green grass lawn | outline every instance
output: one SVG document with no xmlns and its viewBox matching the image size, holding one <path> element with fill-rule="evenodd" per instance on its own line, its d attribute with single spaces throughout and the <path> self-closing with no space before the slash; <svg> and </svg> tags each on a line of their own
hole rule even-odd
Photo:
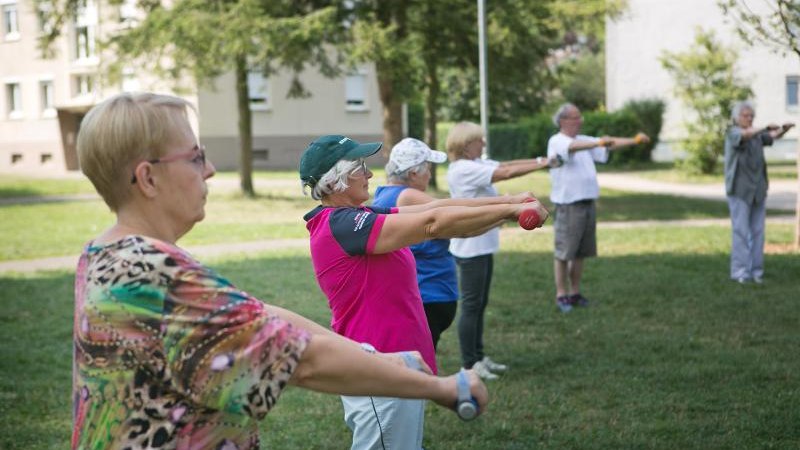
<svg viewBox="0 0 800 450">
<path fill-rule="evenodd" d="M 3 174 L 0 178 L 0 198 L 21 197 L 34 197 L 50 195 L 63 195 L 95 193 L 94 188 L 86 178 L 81 176 L 72 176 L 65 178 L 47 179 Z"/>
<path fill-rule="evenodd" d="M 429 449 L 639 449 L 705 449 L 800 448 L 800 372 L 798 368 L 797 298 L 800 261 L 796 254 L 767 254 L 765 285 L 740 285 L 727 280 L 729 229 L 722 227 L 675 228 L 667 225 L 599 231 L 600 257 L 587 262 L 583 293 L 594 301 L 591 307 L 563 315 L 554 310 L 552 278 L 552 234 L 542 230 L 508 234 L 497 257 L 491 304 L 487 311 L 486 346 L 493 358 L 509 364 L 512 370 L 489 386 L 492 401 L 485 415 L 472 423 L 462 423 L 453 413 L 428 405 L 424 446 Z M 22 276 L 0 276 L 0 435 L 0 449 L 59 449 L 68 447 L 71 420 L 70 399 L 71 372 L 72 276 L 64 271 Z M 305 251 L 283 251 L 245 259 L 219 259 L 210 263 L 224 275 L 262 300 L 290 308 L 327 326 L 329 318 L 326 303 L 315 282 L 310 262 Z M 337 397 L 290 388 L 262 425 L 263 448 L 347 449 L 350 440 Z M 439 366 L 445 374 L 459 369 L 457 337 L 451 327 L 440 341 Z M 768 225 L 770 242 L 788 242 L 793 231 L 790 225 Z"/>
<path fill-rule="evenodd" d="M 681 170 L 671 162 L 650 162 L 648 163 L 637 163 L 627 166 L 598 165 L 598 171 L 605 172 L 624 172 L 644 178 L 659 181 L 678 183 L 705 184 L 725 182 L 722 162 L 717 167 L 713 174 L 691 174 Z M 768 176 L 772 180 L 797 180 L 797 161 L 781 161 L 767 161 Z"/>
<path fill-rule="evenodd" d="M 291 173 L 287 172 L 279 175 L 271 174 L 274 188 L 260 189 L 258 198 L 249 199 L 221 188 L 211 189 L 206 210 L 206 218 L 181 240 L 182 245 L 191 245 L 287 238 L 307 237 L 301 216 L 317 204 L 311 198 L 303 196 Z M 0 261 L 78 254 L 83 244 L 113 223 L 114 218 L 101 200 L 51 203 L 0 205 Z M 598 219 L 604 221 L 727 218 L 728 214 L 726 203 L 704 200 L 679 198 L 663 195 L 628 193 L 603 189 L 598 206 Z M 498 191 L 503 194 L 532 190 L 549 208 L 549 178 L 546 172 L 538 172 L 516 179 L 497 183 Z M 439 169 L 440 189 L 432 194 L 442 197 L 448 197 L 444 169 Z M 386 179 L 379 171 L 371 182 L 372 191 Z"/>
</svg>

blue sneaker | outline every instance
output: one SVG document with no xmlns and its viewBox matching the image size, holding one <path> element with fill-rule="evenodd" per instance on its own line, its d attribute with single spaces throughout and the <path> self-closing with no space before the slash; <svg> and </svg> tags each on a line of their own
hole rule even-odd
<svg viewBox="0 0 800 450">
<path fill-rule="evenodd" d="M 571 311 L 572 309 L 572 305 L 570 302 L 570 298 L 567 296 L 559 296 L 561 297 L 557 297 L 556 302 L 557 308 L 563 313 L 567 313 Z"/>
</svg>

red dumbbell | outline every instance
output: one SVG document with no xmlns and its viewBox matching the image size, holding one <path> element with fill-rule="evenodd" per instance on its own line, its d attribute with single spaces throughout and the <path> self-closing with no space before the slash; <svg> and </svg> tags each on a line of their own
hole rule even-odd
<svg viewBox="0 0 800 450">
<path fill-rule="evenodd" d="M 542 222 L 541 218 L 536 209 L 527 209 L 522 211 L 518 218 L 518 222 L 520 226 L 524 229 L 528 230 L 532 230 L 541 226 Z M 526 203 L 535 201 L 533 199 L 528 199 L 524 202 Z"/>
</svg>

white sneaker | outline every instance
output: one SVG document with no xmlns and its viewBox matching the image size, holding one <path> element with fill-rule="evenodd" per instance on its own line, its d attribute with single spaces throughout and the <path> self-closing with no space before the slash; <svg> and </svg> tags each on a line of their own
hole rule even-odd
<svg viewBox="0 0 800 450">
<path fill-rule="evenodd" d="M 472 370 L 481 378 L 485 380 L 492 380 L 499 379 L 497 375 L 489 371 L 489 369 L 484 365 L 481 360 L 473 365 Z"/>
<path fill-rule="evenodd" d="M 508 367 L 506 365 L 495 362 L 486 355 L 481 361 L 484 366 L 492 372 L 501 373 L 507 371 Z"/>
</svg>

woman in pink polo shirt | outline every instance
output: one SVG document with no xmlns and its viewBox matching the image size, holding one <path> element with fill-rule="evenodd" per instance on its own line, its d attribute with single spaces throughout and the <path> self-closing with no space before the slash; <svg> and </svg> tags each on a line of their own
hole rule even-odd
<svg viewBox="0 0 800 450">
<path fill-rule="evenodd" d="M 392 208 L 365 207 L 364 203 L 369 199 L 369 180 L 372 176 L 363 159 L 380 150 L 382 143 L 361 144 L 342 135 L 326 135 L 312 142 L 303 154 L 300 163 L 300 176 L 304 186 L 311 188 L 311 196 L 322 203 L 303 216 L 310 234 L 311 254 L 316 276 L 321 289 L 328 299 L 332 315 L 332 327 L 335 332 L 383 352 L 418 351 L 431 369 L 436 372 L 434 349 L 417 283 L 415 261 L 407 246 L 431 239 L 473 236 L 518 217 L 524 209 L 535 209 L 543 219 L 548 213 L 538 201 L 524 202 L 534 197 L 530 193 L 479 199 L 443 199 L 424 204 Z M 342 396 L 346 422 L 353 432 L 353 449 L 421 448 L 425 401 L 394 398 Z"/>
</svg>

